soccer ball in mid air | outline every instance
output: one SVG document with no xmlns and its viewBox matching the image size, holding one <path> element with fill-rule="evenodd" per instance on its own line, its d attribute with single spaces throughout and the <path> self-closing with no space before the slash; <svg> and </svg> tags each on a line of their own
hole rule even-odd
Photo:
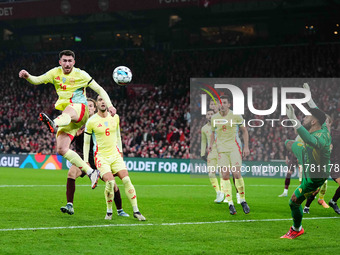
<svg viewBox="0 0 340 255">
<path fill-rule="evenodd" d="M 131 82 L 132 78 L 132 74 L 131 70 L 128 67 L 124 66 L 119 66 L 115 68 L 113 72 L 113 80 L 119 85 L 123 86 Z"/>
</svg>

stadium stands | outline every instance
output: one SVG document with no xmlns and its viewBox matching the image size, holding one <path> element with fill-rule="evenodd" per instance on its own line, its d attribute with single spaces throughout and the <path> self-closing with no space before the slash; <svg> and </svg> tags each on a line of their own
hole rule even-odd
<svg viewBox="0 0 340 255">
<path fill-rule="evenodd" d="M 190 148 L 190 133 L 199 132 L 199 128 L 190 130 L 190 121 L 189 104 L 189 77 L 335 77 L 339 75 L 340 44 L 326 44 L 324 45 L 313 45 L 278 47 L 221 49 L 217 50 L 160 52 L 153 50 L 136 50 L 97 52 L 77 52 L 76 66 L 87 71 L 100 84 L 107 90 L 121 117 L 122 138 L 124 145 L 124 155 L 133 157 L 190 158 L 189 150 L 199 150 L 198 141 L 191 144 L 195 148 Z M 8 52 L 1 55 L 0 73 L 2 90 L 0 92 L 0 153 L 38 153 L 49 154 L 55 152 L 55 139 L 38 120 L 38 113 L 43 111 L 55 117 L 57 113 L 53 108 L 57 97 L 52 86 L 33 86 L 18 79 L 17 74 L 21 68 L 26 68 L 30 73 L 38 75 L 57 65 L 57 52 L 42 54 L 25 54 Z M 267 128 L 255 129 L 249 129 L 251 156 L 247 159 L 256 160 L 284 159 L 282 142 L 287 137 L 293 138 L 294 134 L 282 128 L 272 129 Z M 130 67 L 133 73 L 133 84 L 147 84 L 152 86 L 147 93 L 131 97 L 128 90 L 115 85 L 111 77 L 113 68 L 118 65 L 125 65 Z M 336 91 L 336 84 L 330 84 L 327 91 L 312 87 L 312 94 L 319 94 L 319 106 L 334 117 L 338 115 L 340 106 L 338 101 L 339 95 L 329 91 Z M 254 103 L 267 107 L 265 99 L 266 93 Z M 88 96 L 93 97 L 94 93 L 88 89 Z M 246 115 L 246 119 L 254 116 Z"/>
</svg>

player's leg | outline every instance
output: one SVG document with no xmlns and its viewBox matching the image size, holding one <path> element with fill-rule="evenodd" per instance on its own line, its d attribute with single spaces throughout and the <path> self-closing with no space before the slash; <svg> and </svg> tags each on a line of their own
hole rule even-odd
<svg viewBox="0 0 340 255">
<path fill-rule="evenodd" d="M 337 202 L 340 196 L 340 178 L 334 178 L 334 182 L 335 180 L 339 185 L 339 186 L 336 191 L 333 197 L 329 202 L 329 204 L 334 210 L 337 214 L 340 214 L 340 210 L 337 204 Z"/>
<path fill-rule="evenodd" d="M 311 195 L 322 185 L 324 181 L 322 182 L 314 182 L 308 181 L 304 178 L 303 177 L 302 183 L 294 192 L 289 202 L 289 205 L 291 209 L 291 213 L 293 220 L 293 225 L 287 233 L 283 236 L 280 237 L 283 238 L 293 239 L 303 234 L 304 233 L 304 229 L 302 227 L 303 210 L 301 205 L 303 201 Z"/>
<path fill-rule="evenodd" d="M 92 169 L 89 165 L 85 163 L 77 153 L 69 148 L 72 140 L 71 139 L 71 134 L 63 132 L 64 131 L 60 130 L 58 131 L 57 140 L 57 153 L 61 155 L 70 162 L 77 167 L 82 170 L 85 171 L 91 180 L 91 185 L 94 189 L 97 185 L 99 174 L 99 173 L 96 169 Z"/>
<path fill-rule="evenodd" d="M 285 184 L 283 193 L 278 196 L 281 197 L 287 197 L 288 195 L 288 189 L 290 184 L 291 178 L 291 176 L 294 171 L 289 171 L 288 169 L 285 180 Z"/>
<path fill-rule="evenodd" d="M 129 217 L 129 216 L 130 215 L 125 212 L 124 211 L 122 207 L 122 203 L 120 191 L 115 181 L 114 188 L 114 201 L 117 211 L 118 216 Z"/>
<path fill-rule="evenodd" d="M 329 208 L 329 207 L 325 201 L 324 202 L 324 197 L 327 190 L 327 179 L 323 185 L 322 185 L 320 189 L 319 194 L 318 204 L 323 206 L 325 208 Z"/>
<path fill-rule="evenodd" d="M 209 179 L 216 193 L 216 198 L 214 201 L 215 203 L 219 203 L 223 201 L 224 197 L 224 193 L 221 190 L 218 181 L 216 177 L 217 163 L 217 158 L 210 158 L 208 154 L 207 164 L 209 173 L 208 172 Z"/>
<path fill-rule="evenodd" d="M 219 153 L 218 160 L 218 166 L 219 166 L 222 177 L 221 182 L 221 187 L 223 187 L 223 192 L 227 201 L 229 207 L 229 211 L 231 215 L 233 215 L 237 213 L 232 198 L 232 188 L 230 180 L 230 157 L 229 153 Z"/>
<path fill-rule="evenodd" d="M 117 172 L 118 177 L 121 179 L 124 185 L 125 191 L 125 193 L 129 200 L 131 204 L 133 209 L 133 213 L 134 217 L 141 221 L 145 221 L 146 220 L 144 216 L 140 213 L 139 209 L 138 209 L 136 192 L 134 187 L 132 183 L 128 174 L 128 170 L 124 169 Z"/>
<path fill-rule="evenodd" d="M 313 202 L 316 196 L 319 192 L 319 188 L 318 190 L 314 192 L 311 196 L 308 197 L 304 208 L 303 211 L 303 213 L 307 214 L 311 213 L 309 212 L 311 203 Z"/>
<path fill-rule="evenodd" d="M 45 113 L 40 113 L 40 120 L 45 123 L 52 133 L 56 131 L 58 127 L 63 127 L 68 125 L 72 122 L 71 121 L 75 122 L 80 121 L 79 118 L 83 116 L 80 116 L 85 114 L 83 113 L 87 110 L 85 105 L 83 104 L 69 104 L 64 110 L 61 115 L 60 115 L 52 121 Z M 80 111 L 78 111 L 79 106 L 80 107 Z"/>
<path fill-rule="evenodd" d="M 245 187 L 244 180 L 241 174 L 242 158 L 241 154 L 239 150 L 235 150 L 230 154 L 231 170 L 232 174 L 235 180 L 235 186 L 238 191 L 240 198 L 240 203 L 242 207 L 245 214 L 247 214 L 251 211 L 245 199 Z"/>
<path fill-rule="evenodd" d="M 241 166 L 232 167 L 232 173 L 235 180 L 235 186 L 239 192 L 240 199 L 240 203 L 242 207 L 245 214 L 248 214 L 250 211 L 250 209 L 245 199 L 245 187 L 244 180 L 241 174 Z"/>
<path fill-rule="evenodd" d="M 66 206 L 64 206 L 60 208 L 61 212 L 70 214 L 70 215 L 74 214 L 73 203 L 74 196 L 75 190 L 75 180 L 80 176 L 82 177 L 87 174 L 76 167 L 77 166 L 72 165 L 69 170 L 68 172 L 66 190 L 66 194 L 67 202 Z"/>
<path fill-rule="evenodd" d="M 105 183 L 105 187 L 104 194 L 107 206 L 107 210 L 106 214 L 105 219 L 110 220 L 112 219 L 112 215 L 113 211 L 112 208 L 114 196 L 114 187 L 115 181 L 112 173 L 110 170 L 110 166 L 106 164 L 102 163 L 102 164 L 99 169 L 103 180 Z"/>
<path fill-rule="evenodd" d="M 289 205 L 291 210 L 291 214 L 293 218 L 293 225 L 285 235 L 281 236 L 281 238 L 293 239 L 303 234 L 304 233 L 304 229 L 302 227 L 302 223 L 303 211 L 301 205 L 301 204 L 305 198 L 300 191 L 302 191 L 302 185 L 300 185 L 295 191 L 289 201 Z"/>
</svg>

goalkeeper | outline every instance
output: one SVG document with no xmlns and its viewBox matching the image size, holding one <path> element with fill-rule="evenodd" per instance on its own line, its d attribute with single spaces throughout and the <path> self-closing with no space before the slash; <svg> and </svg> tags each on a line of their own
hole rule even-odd
<svg viewBox="0 0 340 255">
<path fill-rule="evenodd" d="M 314 102 L 311 98 L 308 104 L 311 109 L 309 110 L 312 115 L 308 115 L 304 117 L 302 125 L 295 115 L 293 107 L 291 105 L 287 105 L 287 114 L 288 118 L 296 122 L 295 128 L 304 143 L 287 140 L 285 143 L 287 150 L 292 151 L 297 158 L 302 168 L 303 176 L 301 185 L 294 192 L 289 202 L 293 219 L 293 225 L 287 233 L 280 237 L 291 239 L 295 238 L 303 234 L 302 221 L 303 213 L 301 203 L 319 188 L 322 186 L 329 175 L 330 165 L 330 153 L 331 137 L 328 129 L 325 123 L 326 118 L 326 114 L 315 106 Z M 309 86 L 305 83 L 303 88 L 310 90 Z"/>
</svg>

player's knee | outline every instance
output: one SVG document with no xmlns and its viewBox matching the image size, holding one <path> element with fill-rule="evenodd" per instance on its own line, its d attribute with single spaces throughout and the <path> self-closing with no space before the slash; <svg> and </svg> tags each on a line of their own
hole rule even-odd
<svg viewBox="0 0 340 255">
<path fill-rule="evenodd" d="M 113 191 L 114 186 L 115 182 L 114 180 L 110 180 L 106 182 L 106 189 L 109 191 Z"/>
<path fill-rule="evenodd" d="M 67 178 L 76 179 L 75 173 L 71 171 L 71 168 L 68 172 Z"/>
<path fill-rule="evenodd" d="M 290 198 L 289 203 L 290 208 L 296 207 L 296 203 L 294 202 L 293 202 Z"/>
<path fill-rule="evenodd" d="M 124 185 L 132 185 L 131 181 L 129 176 L 127 176 L 123 178 L 122 181 Z"/>
<path fill-rule="evenodd" d="M 295 202 L 297 201 L 293 201 L 291 198 L 289 201 L 289 205 L 291 209 L 292 209 L 296 208 L 300 206 L 301 205 Z"/>
<path fill-rule="evenodd" d="M 67 152 L 69 149 L 70 148 L 66 148 L 62 146 L 57 146 L 57 153 L 62 156 L 64 156 Z"/>
</svg>

